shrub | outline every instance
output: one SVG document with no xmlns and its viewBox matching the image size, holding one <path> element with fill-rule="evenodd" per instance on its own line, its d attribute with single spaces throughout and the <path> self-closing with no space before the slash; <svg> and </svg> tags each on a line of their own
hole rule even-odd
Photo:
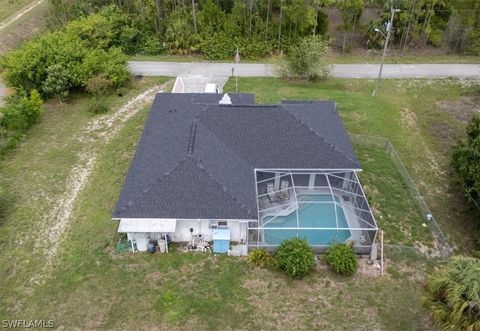
<svg viewBox="0 0 480 331">
<path fill-rule="evenodd" d="M 301 278 L 311 271 L 314 266 L 315 260 L 313 252 L 305 239 L 295 238 L 283 241 L 276 251 L 275 258 L 275 264 L 279 269 L 283 270 L 292 278 Z"/>
<path fill-rule="evenodd" d="M 325 256 L 325 260 L 334 271 L 341 274 L 346 275 L 352 275 L 356 271 L 357 267 L 357 257 L 354 252 L 353 248 L 349 245 L 344 243 L 340 243 L 332 246 L 328 249 Z"/>
<path fill-rule="evenodd" d="M 239 52 L 243 60 L 244 59 L 257 59 L 267 54 L 271 45 L 267 44 L 264 42 L 253 38 L 247 39 L 243 37 L 237 36 L 233 38 L 224 33 L 218 33 L 204 38 L 200 44 L 200 49 L 205 57 L 206 59 L 215 60 L 229 60 L 233 61 L 237 47 L 239 48 Z"/>
<path fill-rule="evenodd" d="M 53 97 L 57 97 L 60 101 L 61 100 L 68 96 L 70 87 L 69 77 L 67 72 L 60 64 L 55 64 L 48 67 L 46 71 L 47 73 L 47 77 L 42 85 L 42 90 L 45 95 Z"/>
<path fill-rule="evenodd" d="M 106 74 L 102 74 L 100 75 L 94 76 L 90 78 L 87 82 L 85 87 L 86 91 L 96 96 L 99 95 L 105 94 L 112 85 L 112 82 L 104 75 Z"/>
<path fill-rule="evenodd" d="M 429 309 L 434 320 L 438 323 L 446 330 L 480 330 L 480 260 L 474 258 L 457 256 L 453 258 L 444 266 L 434 271 L 431 275 L 426 278 L 423 302 L 426 308 Z"/>
<path fill-rule="evenodd" d="M 467 137 L 466 141 L 462 141 L 453 147 L 451 157 L 451 164 L 454 171 L 460 178 L 463 182 L 469 196 L 477 200 L 480 196 L 480 156 L 478 152 L 480 145 L 480 117 L 474 115 L 470 120 L 466 128 Z"/>
<path fill-rule="evenodd" d="M 38 92 L 34 90 L 28 95 L 22 92 L 16 94 L 7 98 L 5 107 L 0 108 L 0 111 L 3 115 L 1 119 L 1 126 L 11 131 L 18 131 L 25 132 L 30 126 L 39 121 L 41 114 L 43 103 Z"/>
<path fill-rule="evenodd" d="M 319 36 L 309 36 L 300 40 L 297 44 L 290 47 L 289 48 L 286 56 L 276 65 L 278 74 L 285 78 L 296 78 L 312 80 L 327 79 L 329 74 L 330 69 L 326 64 L 322 63 L 322 58 L 326 53 L 328 49 L 328 41 L 326 38 Z"/>
<path fill-rule="evenodd" d="M 13 149 L 21 140 L 26 130 L 35 123 L 39 121 L 41 115 L 43 103 L 38 92 L 34 89 L 29 96 L 25 92 L 20 92 L 12 96 L 6 98 L 6 105 L 0 108 L 0 154 L 3 154 L 5 151 Z"/>
<path fill-rule="evenodd" d="M 66 95 L 70 89 L 83 88 L 91 77 L 103 74 L 111 81 L 113 86 L 118 87 L 130 77 L 126 65 L 126 57 L 122 51 L 116 30 L 111 26 L 111 22 L 99 14 L 95 14 L 70 23 L 63 29 L 48 33 L 38 38 L 30 40 L 17 49 L 7 54 L 1 59 L 0 64 L 3 68 L 4 79 L 11 86 L 29 92 L 34 89 L 41 91 L 46 97 L 57 96 L 61 97 Z"/>
<path fill-rule="evenodd" d="M 109 109 L 109 108 L 103 99 L 99 97 L 93 97 L 90 102 L 88 106 L 88 111 L 89 111 L 95 114 L 106 113 Z"/>
<path fill-rule="evenodd" d="M 272 262 L 272 257 L 270 253 L 265 250 L 261 249 L 253 249 L 248 253 L 247 262 L 263 268 L 271 266 Z"/>
</svg>

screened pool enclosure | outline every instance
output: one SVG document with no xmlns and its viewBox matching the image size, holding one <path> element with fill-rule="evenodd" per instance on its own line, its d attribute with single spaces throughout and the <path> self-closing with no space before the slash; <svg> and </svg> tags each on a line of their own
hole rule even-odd
<svg viewBox="0 0 480 331">
<path fill-rule="evenodd" d="M 304 238 L 314 250 L 319 252 L 323 251 L 336 242 L 351 242 L 358 254 L 369 254 L 377 232 L 377 225 L 355 171 L 351 170 L 312 171 L 264 169 L 255 171 L 257 192 L 258 212 L 258 221 L 249 221 L 248 226 L 248 244 L 250 248 L 258 248 L 273 249 L 286 239 L 294 237 Z"/>
</svg>

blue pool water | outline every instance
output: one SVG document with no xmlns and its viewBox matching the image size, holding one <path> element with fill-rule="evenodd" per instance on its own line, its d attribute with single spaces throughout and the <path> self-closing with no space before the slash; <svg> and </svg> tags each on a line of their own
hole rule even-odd
<svg viewBox="0 0 480 331">
<path fill-rule="evenodd" d="M 267 216 L 263 218 L 263 223 L 272 220 L 264 226 L 264 239 L 268 245 L 279 245 L 283 240 L 296 237 L 298 231 L 298 236 L 307 240 L 310 245 L 329 245 L 335 242 L 342 242 L 349 238 L 351 234 L 349 230 L 325 230 L 321 229 L 317 230 L 276 230 L 267 228 L 282 228 L 297 227 L 297 221 L 296 210 L 287 216 L 280 216 L 273 219 L 275 216 Z M 307 203 L 310 201 L 316 201 L 333 202 L 331 195 L 299 195 L 297 199 L 299 203 L 299 228 L 313 228 L 317 227 L 336 228 L 335 207 L 333 203 Z M 343 208 L 337 205 L 338 225 L 339 228 L 348 228 Z M 334 197 L 338 203 L 338 197 Z"/>
</svg>

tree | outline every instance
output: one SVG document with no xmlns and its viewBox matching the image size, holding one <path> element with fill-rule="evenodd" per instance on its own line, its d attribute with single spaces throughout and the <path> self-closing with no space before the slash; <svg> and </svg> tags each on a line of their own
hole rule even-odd
<svg viewBox="0 0 480 331">
<path fill-rule="evenodd" d="M 192 14 L 194 30 L 194 32 L 196 35 L 198 31 L 197 30 L 196 12 L 195 5 L 195 0 L 192 0 Z"/>
<path fill-rule="evenodd" d="M 423 302 L 426 308 L 429 309 L 435 322 L 439 324 L 446 330 L 467 330 L 474 331 L 480 329 L 480 260 L 470 257 L 464 257 L 458 256 L 453 258 L 444 266 L 437 270 L 425 279 L 425 292 Z"/>
<path fill-rule="evenodd" d="M 322 58 L 328 50 L 328 39 L 318 35 L 316 36 L 310 36 L 302 38 L 297 44 L 290 47 L 286 55 L 277 66 L 277 70 L 280 76 L 287 78 L 296 78 L 312 80 L 323 79 L 327 79 L 329 72 L 329 68 L 326 64 L 322 62 Z"/>
<path fill-rule="evenodd" d="M 337 0 L 337 7 L 340 11 L 342 15 L 342 22 L 343 20 L 342 28 L 344 35 L 342 45 L 342 52 L 345 52 L 346 47 L 347 35 L 349 32 L 351 33 L 358 22 L 358 18 L 360 17 L 365 4 L 364 5 L 364 0 Z"/>
</svg>

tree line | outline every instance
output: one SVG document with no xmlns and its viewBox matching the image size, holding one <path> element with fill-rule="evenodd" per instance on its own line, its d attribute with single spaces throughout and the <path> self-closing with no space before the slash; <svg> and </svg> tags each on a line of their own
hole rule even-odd
<svg viewBox="0 0 480 331">
<path fill-rule="evenodd" d="M 391 5 L 401 10 L 395 17 L 392 44 L 403 50 L 431 46 L 448 48 L 460 53 L 480 54 L 480 2 L 476 0 L 327 0 L 86 0 L 50 0 L 52 21 L 62 25 L 81 16 L 85 16 L 98 11 L 106 5 L 115 5 L 132 17 L 134 23 L 131 27 L 133 34 L 137 29 L 144 36 L 141 47 L 126 50 L 127 54 L 132 53 L 156 54 L 165 53 L 181 55 L 199 53 L 210 59 L 222 59 L 231 58 L 237 47 L 241 48 L 242 56 L 249 58 L 256 58 L 277 53 L 284 50 L 304 37 L 328 34 L 329 22 L 328 11 L 334 8 L 340 10 L 342 22 L 338 28 L 343 34 L 342 50 L 347 51 L 351 46 L 352 34 L 360 35 L 367 47 L 380 48 L 385 39 L 374 28 L 384 29 L 384 24 L 388 19 Z M 365 23 L 360 20 L 366 8 L 376 8 L 379 13 L 377 17 Z"/>
</svg>

